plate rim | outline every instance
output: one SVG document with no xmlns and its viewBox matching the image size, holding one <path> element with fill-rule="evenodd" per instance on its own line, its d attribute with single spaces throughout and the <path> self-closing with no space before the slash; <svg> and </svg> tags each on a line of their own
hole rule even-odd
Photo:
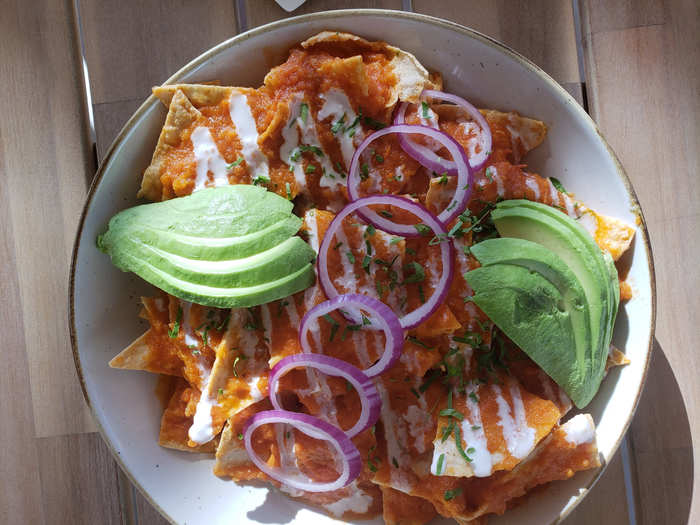
<svg viewBox="0 0 700 525">
<path fill-rule="evenodd" d="M 635 415 L 647 380 L 654 344 L 657 312 L 655 267 L 647 224 L 635 190 L 621 162 L 593 119 L 573 97 L 551 76 L 529 59 L 500 41 L 471 28 L 458 23 L 425 14 L 387 9 L 373 9 L 363 8 L 315 12 L 277 20 L 248 30 L 221 42 L 210 48 L 191 60 L 166 80 L 163 85 L 176 83 L 185 75 L 224 50 L 237 45 L 266 31 L 317 20 L 364 16 L 389 16 L 429 24 L 460 33 L 483 43 L 508 56 L 549 84 L 565 103 L 573 107 L 579 119 L 595 132 L 612 160 L 618 177 L 624 185 L 639 221 L 638 226 L 642 233 L 641 238 L 647 259 L 647 267 L 650 278 L 650 289 L 651 325 L 642 377 L 636 392 L 633 406 L 611 451 L 610 460 L 617 453 Z M 74 363 L 83 395 L 102 438 L 120 469 L 153 507 L 171 523 L 177 524 L 176 520 L 159 505 L 142 486 L 126 466 L 108 438 L 88 394 L 79 354 L 75 321 L 75 273 L 83 228 L 95 194 L 117 149 L 140 118 L 160 101 L 151 93 L 127 121 L 110 145 L 91 182 L 81 213 L 72 249 L 69 279 L 69 334 Z M 604 462 L 589 482 L 574 499 L 549 525 L 553 525 L 562 521 L 580 504 L 600 478 L 610 462 Z"/>
</svg>

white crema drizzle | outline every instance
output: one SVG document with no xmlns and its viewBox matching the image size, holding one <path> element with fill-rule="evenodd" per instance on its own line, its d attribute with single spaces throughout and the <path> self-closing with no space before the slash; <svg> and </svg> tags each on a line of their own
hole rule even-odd
<svg viewBox="0 0 700 525">
<path fill-rule="evenodd" d="M 205 188 L 208 181 L 208 174 L 210 171 L 213 175 L 214 186 L 228 185 L 228 171 L 226 161 L 222 156 L 208 128 L 199 125 L 192 133 L 191 136 L 196 164 L 196 174 L 195 185 L 193 192 L 198 191 Z"/>
<path fill-rule="evenodd" d="M 535 429 L 530 427 L 527 422 L 525 410 L 520 391 L 516 383 L 511 382 L 509 390 L 512 401 L 512 409 L 503 396 L 501 389 L 498 385 L 490 385 L 496 395 L 496 401 L 498 405 L 498 412 L 499 420 L 498 425 L 502 427 L 503 433 L 507 448 L 511 455 L 517 459 L 521 459 L 528 455 L 535 445 Z"/>
<path fill-rule="evenodd" d="M 249 107 L 246 95 L 239 92 L 233 92 L 229 101 L 229 105 L 230 117 L 233 123 L 242 146 L 241 153 L 250 171 L 251 178 L 261 177 L 265 179 L 269 179 L 269 168 L 267 158 L 259 148 L 258 139 L 258 133 L 255 120 Z"/>
</svg>

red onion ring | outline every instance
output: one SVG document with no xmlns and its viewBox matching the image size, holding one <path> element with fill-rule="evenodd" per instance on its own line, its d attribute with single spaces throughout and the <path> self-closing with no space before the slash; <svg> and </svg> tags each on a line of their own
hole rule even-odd
<svg viewBox="0 0 700 525">
<path fill-rule="evenodd" d="M 314 368 L 327 375 L 343 377 L 354 387 L 358 394 L 361 404 L 361 413 L 355 425 L 344 433 L 351 438 L 375 424 L 380 415 L 381 401 L 376 387 L 370 378 L 359 369 L 343 360 L 320 354 L 311 354 L 305 353 L 288 356 L 278 362 L 269 373 L 269 399 L 276 410 L 284 410 L 279 401 L 278 394 L 279 381 L 289 370 L 300 367 L 309 367 Z"/>
<path fill-rule="evenodd" d="M 305 353 L 313 353 L 307 338 L 311 323 L 332 311 L 344 308 L 361 309 L 365 310 L 371 315 L 369 327 L 382 329 L 385 334 L 385 348 L 383 354 L 377 362 L 368 368 L 362 371 L 367 377 L 375 377 L 394 365 L 401 355 L 404 343 L 403 329 L 397 316 L 386 304 L 372 297 L 359 294 L 342 294 L 317 305 L 307 312 L 302 319 L 300 327 L 300 342 L 302 349 Z M 362 322 L 354 319 L 353 322 Z"/>
<path fill-rule="evenodd" d="M 442 274 L 432 295 L 422 306 L 398 319 L 402 328 L 407 329 L 415 327 L 429 317 L 436 310 L 446 297 L 453 277 L 452 243 L 447 238 L 446 230 L 436 217 L 421 205 L 404 198 L 393 195 L 374 195 L 358 199 L 344 207 L 331 222 L 320 245 L 317 261 L 317 271 L 320 284 L 326 296 L 330 299 L 334 299 L 340 295 L 332 282 L 328 270 L 328 254 L 334 235 L 342 225 L 343 219 L 353 212 L 369 205 L 389 205 L 398 207 L 411 213 L 429 227 L 438 238 L 443 239 L 439 244 L 441 252 Z M 409 236 L 418 236 L 418 232 L 413 225 L 399 225 L 389 221 L 388 230 L 382 220 L 377 222 L 376 227 L 394 234 Z"/>
<path fill-rule="evenodd" d="M 295 413 L 282 410 L 271 410 L 257 413 L 247 420 L 243 433 L 244 444 L 249 457 L 258 468 L 270 477 L 288 486 L 309 492 L 320 492 L 333 491 L 346 486 L 358 477 L 362 468 L 362 460 L 358 449 L 344 432 L 331 424 L 308 414 Z M 279 423 L 288 424 L 300 431 L 313 438 L 325 440 L 331 443 L 341 459 L 342 471 L 339 477 L 335 481 L 327 483 L 320 483 L 314 482 L 300 472 L 295 475 L 278 468 L 273 468 L 259 457 L 252 446 L 252 434 L 260 425 Z"/>
<path fill-rule="evenodd" d="M 469 164 L 473 171 L 479 171 L 487 161 L 491 153 L 493 142 L 491 130 L 485 118 L 477 108 L 467 101 L 459 96 L 434 90 L 426 90 L 421 94 L 421 98 L 432 98 L 450 102 L 465 110 L 481 128 L 484 140 L 482 151 L 469 159 Z M 438 173 L 447 171 L 448 175 L 456 175 L 457 167 L 454 162 L 443 158 L 427 147 L 416 143 L 406 136 L 400 136 L 399 141 L 403 150 L 410 156 L 427 168 Z M 396 125 L 405 124 L 405 114 L 408 104 L 404 102 L 398 108 L 394 121 Z"/>
<path fill-rule="evenodd" d="M 373 141 L 382 136 L 393 133 L 406 134 L 420 134 L 434 139 L 447 149 L 452 156 L 457 172 L 457 187 L 450 203 L 436 218 L 443 224 L 448 224 L 460 213 L 465 209 L 472 189 L 473 174 L 465 152 L 461 145 L 453 138 L 445 133 L 428 126 L 401 124 L 387 127 L 377 131 L 368 136 L 360 145 L 355 152 L 349 169 L 347 187 L 350 200 L 355 201 L 360 198 L 358 187 L 360 182 L 359 173 L 360 155 Z M 401 229 L 402 225 L 398 225 L 381 217 L 375 212 L 371 210 L 361 210 L 357 213 L 376 227 L 388 232 L 405 236 L 416 235 L 415 231 L 411 233 L 405 228 Z M 435 157 L 440 158 L 434 152 Z"/>
</svg>

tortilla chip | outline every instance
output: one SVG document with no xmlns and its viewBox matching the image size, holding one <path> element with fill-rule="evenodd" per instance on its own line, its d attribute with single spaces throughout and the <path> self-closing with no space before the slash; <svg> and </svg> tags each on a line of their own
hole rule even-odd
<svg viewBox="0 0 700 525">
<path fill-rule="evenodd" d="M 176 84 L 152 87 L 152 92 L 164 105 L 169 106 L 176 93 L 179 91 L 183 93 L 196 109 L 205 106 L 217 105 L 223 100 L 228 98 L 233 90 L 252 91 L 250 90 L 207 84 Z"/>
<path fill-rule="evenodd" d="M 406 101 L 414 103 L 419 103 L 420 95 L 424 89 L 441 89 L 441 81 L 439 77 L 432 77 L 415 56 L 383 42 L 371 42 L 353 34 L 336 32 L 324 31 L 312 37 L 301 43 L 302 48 L 307 49 L 330 44 L 342 44 L 343 50 L 358 54 L 365 52 L 383 53 L 390 59 L 389 68 L 396 75 L 397 82 L 385 107 L 391 107 L 398 101 Z"/>
<path fill-rule="evenodd" d="M 383 499 L 383 517 L 385 525 L 422 525 L 426 524 L 436 517 L 437 513 L 433 505 L 427 500 L 410 495 L 388 487 L 381 487 Z"/>
<path fill-rule="evenodd" d="M 176 356 L 176 349 L 173 348 L 173 353 L 170 359 L 166 359 L 160 354 L 156 359 L 152 344 L 153 340 L 160 337 L 150 329 L 139 337 L 110 361 L 109 367 L 128 370 L 140 370 L 154 373 L 178 376 L 182 376 L 182 364 Z M 165 345 L 170 344 L 166 340 Z"/>
<path fill-rule="evenodd" d="M 163 197 L 163 189 L 160 177 L 165 155 L 170 148 L 176 146 L 182 139 L 183 132 L 189 128 L 202 114 L 195 108 L 182 91 L 176 89 L 169 104 L 169 110 L 150 164 L 144 172 L 140 190 L 137 195 L 139 198 L 144 197 L 153 201 L 160 201 Z"/>
<path fill-rule="evenodd" d="M 191 387 L 184 379 L 179 379 L 169 403 L 162 416 L 159 438 L 159 445 L 168 448 L 191 452 L 195 452 L 214 453 L 218 444 L 216 439 L 208 443 L 194 447 L 189 446 L 189 440 L 188 433 L 189 429 L 192 424 L 193 418 L 187 415 L 188 410 L 188 406 L 192 401 L 193 396 L 196 396 L 197 391 Z"/>
</svg>

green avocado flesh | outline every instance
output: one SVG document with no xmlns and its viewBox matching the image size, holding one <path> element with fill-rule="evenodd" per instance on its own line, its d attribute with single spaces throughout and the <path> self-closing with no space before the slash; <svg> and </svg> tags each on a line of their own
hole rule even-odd
<svg viewBox="0 0 700 525">
<path fill-rule="evenodd" d="M 472 247 L 472 252 L 483 267 L 467 273 L 465 277 L 474 290 L 474 301 L 492 320 L 511 339 L 565 390 L 577 407 L 582 408 L 594 397 L 602 381 L 619 300 L 617 273 L 611 258 L 607 258 L 587 232 L 570 217 L 549 206 L 525 200 L 501 201 L 491 215 L 501 238 L 485 241 Z"/>
<path fill-rule="evenodd" d="M 131 271 L 157 287 L 181 299 L 213 307 L 246 307 L 261 304 L 293 294 L 313 284 L 314 276 L 312 264 L 315 254 L 311 247 L 296 235 L 302 221 L 292 214 L 291 202 L 261 187 L 249 185 L 234 185 L 205 189 L 188 196 L 157 203 L 138 206 L 122 211 L 110 220 L 108 230 L 97 239 L 98 248 L 111 256 L 113 264 L 124 271 Z"/>
</svg>

